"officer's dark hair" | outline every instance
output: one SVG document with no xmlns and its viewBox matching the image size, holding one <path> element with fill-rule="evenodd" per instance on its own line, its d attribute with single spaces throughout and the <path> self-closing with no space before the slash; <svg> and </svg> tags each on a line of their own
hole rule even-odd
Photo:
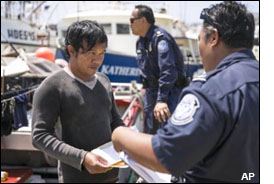
<svg viewBox="0 0 274 184">
<path fill-rule="evenodd" d="M 155 21 L 154 15 L 152 9 L 149 7 L 145 5 L 137 5 L 136 4 L 135 9 L 138 9 L 137 16 L 140 17 L 145 17 L 148 23 L 151 23 L 149 24 L 154 25 Z"/>
<path fill-rule="evenodd" d="M 254 35 L 255 25 L 254 18 L 253 14 L 247 11 L 246 6 L 240 3 L 233 1 L 226 1 L 216 5 L 212 5 L 209 9 L 204 9 L 201 14 L 200 18 L 204 20 L 205 38 L 207 41 L 212 32 L 212 29 L 215 28 L 217 29 L 221 40 L 223 41 L 228 48 L 245 48 L 252 49 L 254 40 Z"/>
<path fill-rule="evenodd" d="M 80 48 L 84 49 L 83 46 L 83 41 L 86 41 L 88 45 L 88 48 L 84 50 L 84 52 L 88 52 L 90 50 L 98 43 L 104 43 L 107 45 L 108 40 L 105 32 L 102 26 L 101 26 L 95 21 L 88 20 L 84 20 L 82 21 L 78 21 L 73 23 L 68 27 L 66 36 L 65 41 L 65 43 L 67 54 L 69 54 L 67 47 L 68 45 L 72 45 L 76 52 L 77 55 Z"/>
</svg>

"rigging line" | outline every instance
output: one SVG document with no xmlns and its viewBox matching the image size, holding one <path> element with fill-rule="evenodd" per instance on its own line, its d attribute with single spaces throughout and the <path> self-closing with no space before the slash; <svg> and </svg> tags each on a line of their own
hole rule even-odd
<svg viewBox="0 0 274 184">
<path fill-rule="evenodd" d="M 11 97 L 7 99 L 2 100 L 1 103 L 4 103 L 14 99 L 15 96 Z M 35 88 L 30 90 L 26 92 L 24 92 L 25 95 L 29 94 L 33 92 L 37 89 L 37 87 Z M 18 96 L 17 94 L 16 96 Z"/>
<path fill-rule="evenodd" d="M 3 95 L 1 97 L 5 95 L 9 95 L 9 96 L 13 94 L 17 94 L 12 96 L 15 96 L 19 94 L 21 94 L 35 88 L 39 87 L 40 84 L 36 84 L 38 85 L 34 85 L 29 87 L 25 87 L 24 89 L 20 89 L 6 92 L 4 94 L 0 94 Z"/>
</svg>

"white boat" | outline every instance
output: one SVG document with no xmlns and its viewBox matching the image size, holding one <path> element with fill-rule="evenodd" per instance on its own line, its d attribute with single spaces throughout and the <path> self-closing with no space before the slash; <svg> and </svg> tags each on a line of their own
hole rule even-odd
<svg viewBox="0 0 274 184">
<path fill-rule="evenodd" d="M 49 47 L 55 50 L 55 44 L 56 36 L 54 32 L 55 31 L 43 30 L 36 28 L 38 27 L 33 27 L 28 23 L 21 20 L 11 19 L 1 18 L 1 53 L 5 51 L 5 49 L 9 47 L 11 45 L 8 43 L 12 43 L 15 48 L 18 49 L 23 48 L 28 52 L 35 52 L 37 48 L 42 47 Z"/>
<path fill-rule="evenodd" d="M 69 25 L 76 21 L 85 20 L 95 20 L 103 26 L 105 30 L 108 37 L 108 46 L 106 55 L 104 61 L 102 65 L 99 69 L 99 71 L 105 74 L 110 78 L 111 82 L 117 82 L 128 83 L 134 80 L 140 83 L 139 72 L 136 59 L 136 42 L 138 37 L 132 34 L 130 27 L 129 20 L 132 10 L 127 10 L 119 8 L 118 9 L 92 10 L 81 12 L 71 14 L 66 16 L 59 22 L 58 27 L 58 32 L 60 43 L 64 45 L 64 39 L 66 35 L 66 31 Z M 199 58 L 198 48 L 198 44 L 197 40 L 185 38 L 180 35 L 175 35 L 172 33 L 178 33 L 177 27 L 174 27 L 175 19 L 168 15 L 164 13 L 154 13 L 156 25 L 162 27 L 170 33 L 175 37 L 177 37 L 176 40 L 186 40 L 188 44 L 181 45 L 182 51 L 186 61 L 193 56 L 196 62 L 189 65 L 190 69 L 190 75 L 192 76 L 195 71 L 199 68 L 203 68 Z M 190 51 L 193 54 L 189 54 Z"/>
<path fill-rule="evenodd" d="M 1 4 L 1 8 L 6 12 L 2 13 L 6 16 L 1 16 L 1 55 L 5 54 L 5 53 L 10 51 L 10 48 L 12 44 L 15 49 L 23 48 L 27 52 L 34 52 L 40 47 L 50 47 L 55 53 L 56 47 L 56 30 L 52 29 L 52 26 L 46 25 L 47 24 L 42 25 L 38 25 L 33 17 L 33 13 L 37 18 L 39 15 L 39 7 L 45 2 L 37 2 L 33 4 L 28 8 L 25 6 L 30 4 L 27 4 L 33 2 L 10 2 L 12 3 L 5 2 L 5 4 Z M 17 6 L 22 10 L 20 12 L 15 11 Z"/>
</svg>

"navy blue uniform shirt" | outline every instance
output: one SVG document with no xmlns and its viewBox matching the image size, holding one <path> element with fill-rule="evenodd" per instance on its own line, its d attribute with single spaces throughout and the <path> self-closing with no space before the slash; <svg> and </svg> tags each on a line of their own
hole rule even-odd
<svg viewBox="0 0 274 184">
<path fill-rule="evenodd" d="M 145 37 L 140 37 L 138 41 L 136 46 L 137 54 L 137 59 L 141 74 L 142 78 L 150 80 L 150 77 L 155 77 L 158 81 L 158 90 L 157 101 L 167 102 L 170 91 L 173 88 L 178 77 L 184 78 L 183 67 L 183 59 L 180 51 L 175 41 L 172 36 L 163 29 L 152 24 Z"/>
<path fill-rule="evenodd" d="M 252 52 L 248 50 L 232 53 L 220 62 L 216 69 L 207 73 L 206 77 L 192 82 L 190 86 L 184 89 L 182 93 L 182 98 L 175 111 L 164 128 L 160 129 L 152 139 L 152 145 L 155 153 L 160 161 L 171 174 L 178 176 L 184 176 L 188 182 L 259 182 L 259 65 Z M 250 175 L 255 176 L 247 180 L 246 175 Z"/>
</svg>

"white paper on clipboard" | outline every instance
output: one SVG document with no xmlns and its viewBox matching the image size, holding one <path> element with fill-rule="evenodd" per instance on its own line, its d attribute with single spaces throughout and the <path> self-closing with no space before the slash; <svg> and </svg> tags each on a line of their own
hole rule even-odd
<svg viewBox="0 0 274 184">
<path fill-rule="evenodd" d="M 120 152 L 120 158 L 133 170 L 141 177 L 147 182 L 150 183 L 171 183 L 171 174 L 163 173 L 155 171 L 152 170 L 148 168 L 141 165 L 133 160 L 127 155 L 123 152 Z"/>
</svg>

